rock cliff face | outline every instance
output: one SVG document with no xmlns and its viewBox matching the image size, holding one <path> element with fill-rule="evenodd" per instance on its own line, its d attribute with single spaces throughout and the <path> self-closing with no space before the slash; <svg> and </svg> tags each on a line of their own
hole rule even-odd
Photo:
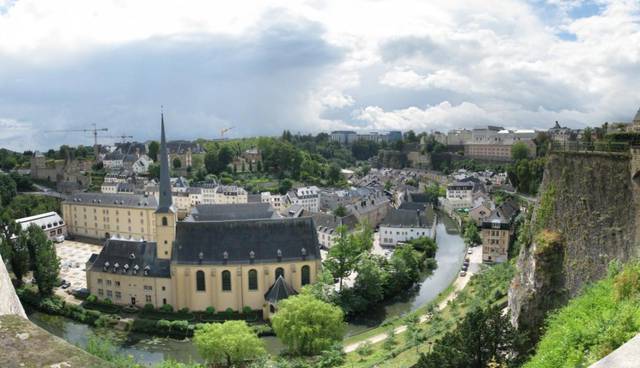
<svg viewBox="0 0 640 368">
<path fill-rule="evenodd" d="M 638 241 L 637 226 L 640 222 L 640 192 L 637 182 L 640 158 L 632 153 L 554 153 L 548 157 L 538 203 L 525 230 L 528 238 L 527 245 L 522 247 L 518 260 L 518 271 L 509 290 L 509 305 L 512 321 L 519 329 L 528 332 L 533 341 L 537 341 L 547 312 L 565 304 L 568 298 L 575 296 L 585 284 L 603 278 L 611 260 L 626 261 L 638 255 Z"/>
</svg>

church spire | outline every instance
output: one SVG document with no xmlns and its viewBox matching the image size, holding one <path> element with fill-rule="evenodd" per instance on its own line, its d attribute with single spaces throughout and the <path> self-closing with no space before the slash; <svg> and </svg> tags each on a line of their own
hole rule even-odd
<svg viewBox="0 0 640 368">
<path fill-rule="evenodd" d="M 161 137 L 159 157 L 160 163 L 160 172 L 159 195 L 159 205 L 156 212 L 164 212 L 173 211 L 172 202 L 172 196 L 169 169 L 169 161 L 166 143 L 164 121 L 163 112 L 161 112 Z"/>
</svg>

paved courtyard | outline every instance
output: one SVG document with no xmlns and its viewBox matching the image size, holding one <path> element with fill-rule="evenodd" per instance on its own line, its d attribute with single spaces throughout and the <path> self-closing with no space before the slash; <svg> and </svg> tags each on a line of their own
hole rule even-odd
<svg viewBox="0 0 640 368">
<path fill-rule="evenodd" d="M 102 246 L 74 241 L 66 240 L 62 243 L 57 243 L 56 248 L 57 254 L 60 259 L 61 267 L 60 274 L 60 278 L 72 283 L 69 289 L 86 288 L 86 279 L 85 266 L 92 253 L 100 253 Z M 64 291 L 58 288 L 55 292 L 62 296 L 68 296 Z"/>
</svg>

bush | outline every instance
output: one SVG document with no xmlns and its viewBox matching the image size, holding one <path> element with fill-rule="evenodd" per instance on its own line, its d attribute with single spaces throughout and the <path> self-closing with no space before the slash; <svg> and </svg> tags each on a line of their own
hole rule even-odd
<svg viewBox="0 0 640 368">
<path fill-rule="evenodd" d="M 154 311 L 155 309 L 153 305 L 153 304 L 148 303 L 146 304 L 145 304 L 143 308 L 142 307 L 143 311 L 148 312 Z"/>
<path fill-rule="evenodd" d="M 113 304 L 112 300 L 107 298 L 108 299 L 104 299 L 100 302 L 103 303 L 105 305 L 111 305 Z"/>
<path fill-rule="evenodd" d="M 225 312 L 224 312 L 227 317 L 228 318 L 232 317 L 234 313 L 234 310 L 230 307 L 226 309 Z"/>
<path fill-rule="evenodd" d="M 171 328 L 171 322 L 163 319 L 156 322 L 156 327 L 158 327 L 158 329 L 164 330 L 168 333 L 170 332 Z"/>
<path fill-rule="evenodd" d="M 174 333 L 182 333 L 186 334 L 187 330 L 188 330 L 189 324 L 187 321 L 182 320 L 178 320 L 176 321 L 172 321 L 171 324 L 171 331 Z"/>
<path fill-rule="evenodd" d="M 189 313 L 190 309 L 189 311 L 189 308 L 186 307 L 181 309 L 180 308 L 179 313 L 185 314 Z"/>
<path fill-rule="evenodd" d="M 47 313 L 60 315 L 64 315 L 63 311 L 65 304 L 65 302 L 57 297 L 52 297 L 48 298 L 43 298 L 40 303 L 40 308 Z"/>
<path fill-rule="evenodd" d="M 161 312 L 173 312 L 173 308 L 170 304 L 166 304 L 159 308 Z"/>
<path fill-rule="evenodd" d="M 86 299 L 86 302 L 93 303 L 97 302 L 97 297 L 94 295 L 93 294 L 89 295 Z"/>
<path fill-rule="evenodd" d="M 206 308 L 206 313 L 208 314 L 212 314 L 212 315 L 216 313 L 216 311 L 214 307 L 212 306 Z"/>
<path fill-rule="evenodd" d="M 249 306 L 244 306 L 242 310 L 242 313 L 247 315 L 252 313 L 253 311 L 253 309 Z"/>
</svg>

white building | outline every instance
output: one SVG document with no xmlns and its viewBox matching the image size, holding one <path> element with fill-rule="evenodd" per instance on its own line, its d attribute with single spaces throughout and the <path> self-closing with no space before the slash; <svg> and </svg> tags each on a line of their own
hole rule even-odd
<svg viewBox="0 0 640 368">
<path fill-rule="evenodd" d="M 430 206 L 423 210 L 391 209 L 381 223 L 379 229 L 380 245 L 389 247 L 421 237 L 435 237 L 436 221 L 435 213 Z"/>
<path fill-rule="evenodd" d="M 219 185 L 215 182 L 205 182 L 207 183 L 202 183 L 198 184 L 198 186 L 201 190 L 202 196 L 202 204 L 215 204 L 215 197 L 216 189 Z"/>
<path fill-rule="evenodd" d="M 136 174 L 147 174 L 150 166 L 153 162 L 153 160 L 146 155 L 141 155 L 137 160 L 133 162 L 132 167 L 132 171 Z"/>
<path fill-rule="evenodd" d="M 49 240 L 55 240 L 56 237 L 61 236 L 67 237 L 67 230 L 66 225 L 61 216 L 54 212 L 45 213 L 33 216 L 17 219 L 15 222 L 21 226 L 22 230 L 26 230 L 33 224 L 41 228 L 47 236 Z"/>
<path fill-rule="evenodd" d="M 305 210 L 309 212 L 319 212 L 320 206 L 320 198 L 319 191 L 318 187 L 314 186 L 307 187 L 303 187 L 291 190 L 287 194 L 287 200 L 289 204 L 294 205 L 298 204 Z"/>
</svg>

